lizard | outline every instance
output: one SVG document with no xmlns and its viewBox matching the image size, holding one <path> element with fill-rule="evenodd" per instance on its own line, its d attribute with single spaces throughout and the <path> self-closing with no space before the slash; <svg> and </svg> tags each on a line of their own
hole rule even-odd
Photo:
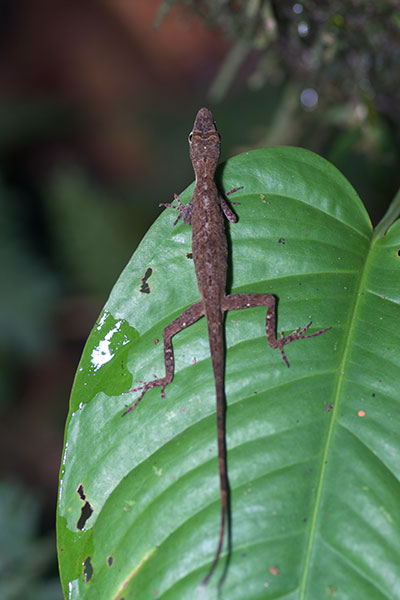
<svg viewBox="0 0 400 600">
<path fill-rule="evenodd" d="M 215 384 L 221 513 L 218 545 L 210 568 L 201 583 L 205 586 L 212 576 L 219 561 L 223 545 L 228 514 L 229 496 L 226 450 L 225 417 L 226 410 L 225 391 L 225 380 L 224 313 L 229 310 L 266 306 L 266 334 L 268 343 L 271 348 L 280 350 L 283 361 L 290 367 L 283 346 L 296 340 L 318 336 L 327 331 L 330 327 L 305 335 L 312 321 L 302 328 L 298 328 L 289 335 L 276 337 L 276 296 L 268 293 L 250 293 L 226 294 L 228 252 L 224 216 L 233 224 L 238 218 L 217 188 L 215 181 L 215 173 L 220 155 L 220 137 L 210 110 L 202 108 L 198 111 L 189 140 L 190 156 L 195 175 L 195 189 L 189 202 L 185 207 L 175 193 L 178 206 L 172 203 L 159 205 L 177 209 L 180 213 L 174 224 L 183 216 L 184 224 L 192 226 L 192 253 L 200 300 L 185 310 L 163 330 L 165 376 L 148 381 L 130 389 L 125 393 L 141 391 L 140 396 L 124 411 L 123 416 L 133 411 L 147 391 L 155 387 L 161 387 L 161 396 L 165 398 L 165 387 L 172 382 L 174 375 L 174 360 L 172 337 L 204 316 L 206 317 L 211 360 Z M 229 194 L 242 188 L 236 188 L 224 195 Z"/>
</svg>

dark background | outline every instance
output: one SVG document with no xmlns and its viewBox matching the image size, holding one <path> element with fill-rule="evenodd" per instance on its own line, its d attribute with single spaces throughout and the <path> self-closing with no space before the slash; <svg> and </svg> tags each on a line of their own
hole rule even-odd
<svg viewBox="0 0 400 600">
<path fill-rule="evenodd" d="M 400 19 L 397 2 L 285 2 L 188 2 L 175 4 L 170 11 L 157 0 L 36 0 L 0 0 L 0 398 L 0 597 L 5 600 L 56 600 L 62 597 L 57 577 L 54 524 L 63 430 L 73 378 L 86 339 L 117 278 L 145 232 L 160 211 L 158 203 L 169 201 L 193 179 L 186 141 L 197 110 L 204 104 L 213 110 L 223 141 L 223 159 L 251 148 L 274 145 L 297 145 L 312 149 L 334 163 L 351 180 L 376 225 L 399 187 L 400 53 Z"/>
</svg>

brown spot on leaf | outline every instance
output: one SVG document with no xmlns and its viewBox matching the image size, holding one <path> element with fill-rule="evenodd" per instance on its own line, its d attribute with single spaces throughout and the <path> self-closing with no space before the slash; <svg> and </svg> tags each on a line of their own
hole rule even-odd
<svg viewBox="0 0 400 600">
<path fill-rule="evenodd" d="M 83 572 L 85 583 L 89 582 L 93 575 L 93 567 L 91 563 L 91 556 L 88 556 L 82 564 L 83 564 Z"/>
<path fill-rule="evenodd" d="M 83 484 L 80 484 L 77 489 L 77 492 L 80 498 L 84 503 L 81 509 L 81 513 L 76 526 L 79 530 L 83 530 L 87 520 L 90 518 L 93 513 L 93 509 L 90 504 L 86 499 L 86 494 L 85 496 Z"/>
<path fill-rule="evenodd" d="M 153 272 L 153 269 L 149 267 L 146 271 L 141 280 L 140 292 L 145 294 L 149 294 L 151 293 L 151 289 L 149 283 L 148 285 L 148 280 L 151 276 Z"/>
<path fill-rule="evenodd" d="M 76 490 L 78 494 L 80 497 L 80 499 L 84 501 L 86 498 L 84 491 L 83 484 L 80 484 Z"/>
</svg>

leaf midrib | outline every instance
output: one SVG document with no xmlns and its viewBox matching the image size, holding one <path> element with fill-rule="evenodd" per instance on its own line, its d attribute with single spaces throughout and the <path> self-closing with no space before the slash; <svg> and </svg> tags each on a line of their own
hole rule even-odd
<svg viewBox="0 0 400 600">
<path fill-rule="evenodd" d="M 309 538 L 306 549 L 303 569 L 299 589 L 299 600 L 307 600 L 306 590 L 310 577 L 311 561 L 317 530 L 317 525 L 321 508 L 323 491 L 328 461 L 328 457 L 334 433 L 338 419 L 339 401 L 342 395 L 341 391 L 345 378 L 344 374 L 351 345 L 352 336 L 357 320 L 358 309 L 362 296 L 361 291 L 364 287 L 365 282 L 369 270 L 368 266 L 373 247 L 373 239 L 371 236 L 370 246 L 364 264 L 363 268 L 360 273 L 359 285 L 355 289 L 355 293 L 354 307 L 348 330 L 348 337 L 349 343 L 345 344 L 342 361 L 340 363 L 338 369 L 336 393 L 333 398 L 333 409 L 323 453 L 321 457 L 321 465 L 319 481 L 316 492 L 314 507 L 311 519 L 311 524 Z"/>
</svg>

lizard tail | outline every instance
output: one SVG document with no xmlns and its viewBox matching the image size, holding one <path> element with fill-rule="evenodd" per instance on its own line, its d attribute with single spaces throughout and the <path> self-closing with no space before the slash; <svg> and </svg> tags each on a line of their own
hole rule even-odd
<svg viewBox="0 0 400 600">
<path fill-rule="evenodd" d="M 218 455 L 220 486 L 221 508 L 221 517 L 218 546 L 212 563 L 208 573 L 201 583 L 204 587 L 209 582 L 216 568 L 220 558 L 224 540 L 226 526 L 228 506 L 228 486 L 227 467 L 226 446 L 225 423 L 225 414 L 226 410 L 224 388 L 225 352 L 224 345 L 223 314 L 222 312 L 207 320 L 212 364 L 214 373 L 216 396 L 217 429 L 218 447 Z M 208 317 L 207 310 L 205 315 Z"/>
</svg>

